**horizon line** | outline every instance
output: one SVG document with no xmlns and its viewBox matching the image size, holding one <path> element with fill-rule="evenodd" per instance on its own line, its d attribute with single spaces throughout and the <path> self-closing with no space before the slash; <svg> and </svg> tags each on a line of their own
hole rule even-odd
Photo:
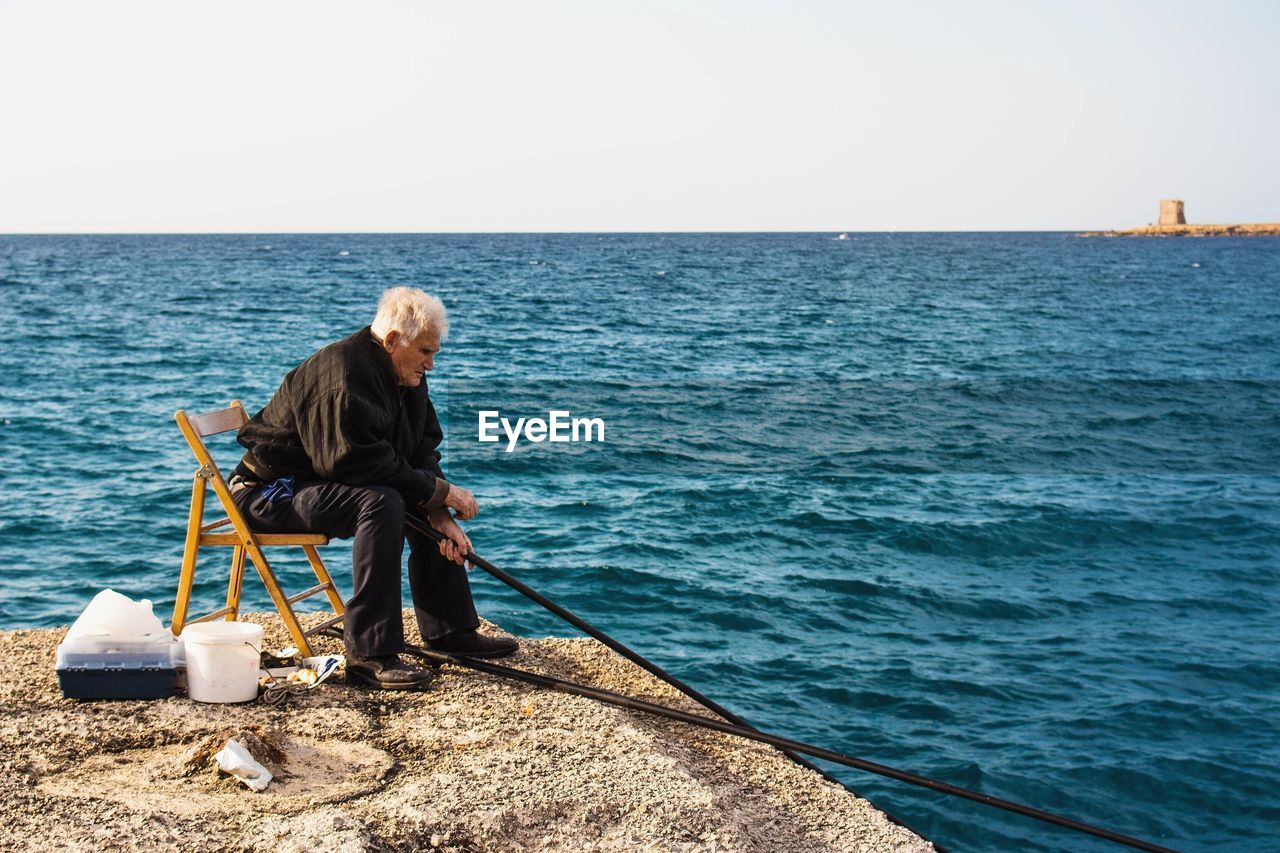
<svg viewBox="0 0 1280 853">
<path fill-rule="evenodd" d="M 692 229 L 662 230 L 650 229 L 628 230 L 508 230 L 409 231 L 393 230 L 373 230 L 353 231 L 331 230 L 272 231 L 230 231 L 208 230 L 182 231 L 0 231 L 0 237 L 67 236 L 364 236 L 384 235 L 407 236 L 491 236 L 514 235 L 579 235 L 762 234 L 984 234 L 1007 233 L 1032 234 L 1062 234 L 1089 231 L 1112 230 L 1105 228 L 1034 229 L 952 229 L 896 228 L 867 230 L 837 229 L 738 229 L 716 230 Z"/>
</svg>

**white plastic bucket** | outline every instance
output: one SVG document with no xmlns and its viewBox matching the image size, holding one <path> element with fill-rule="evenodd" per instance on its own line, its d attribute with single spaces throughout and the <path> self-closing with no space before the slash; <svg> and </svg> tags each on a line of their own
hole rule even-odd
<svg viewBox="0 0 1280 853">
<path fill-rule="evenodd" d="M 230 703 L 251 701 L 257 697 L 260 656 L 258 651 L 262 646 L 264 635 L 263 627 L 256 624 L 224 621 L 199 623 L 185 627 L 181 635 L 185 648 L 188 689 L 188 694 L 192 700 L 211 703 Z"/>
</svg>

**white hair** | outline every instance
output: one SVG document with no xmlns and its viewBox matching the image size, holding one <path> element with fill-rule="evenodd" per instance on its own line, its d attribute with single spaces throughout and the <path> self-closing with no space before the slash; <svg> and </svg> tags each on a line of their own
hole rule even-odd
<svg viewBox="0 0 1280 853">
<path fill-rule="evenodd" d="M 442 341 L 447 337 L 448 323 L 445 308 L 440 299 L 419 289 L 407 287 L 396 287 L 385 290 L 380 298 L 375 318 L 371 327 L 373 334 L 384 341 L 389 332 L 394 330 L 411 340 L 428 330 L 438 333 Z"/>
</svg>

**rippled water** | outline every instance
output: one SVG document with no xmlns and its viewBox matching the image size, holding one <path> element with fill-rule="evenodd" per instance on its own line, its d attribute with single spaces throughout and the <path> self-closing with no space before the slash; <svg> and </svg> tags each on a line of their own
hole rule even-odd
<svg viewBox="0 0 1280 853">
<path fill-rule="evenodd" d="M 193 465 L 171 419 L 174 409 L 263 404 L 285 372 L 317 347 L 361 326 L 383 286 L 410 282 L 441 294 L 454 325 L 431 382 L 448 419 L 447 472 L 477 492 L 483 512 L 470 527 L 479 551 L 757 723 L 785 734 L 1189 850 L 1271 845 L 1280 819 L 1280 510 L 1280 240 L 1084 240 L 1061 234 L 677 235 L 0 237 L 0 623 L 6 627 L 66 624 L 105 585 L 171 607 Z M 1102 842 L 844 769 L 838 774 L 898 817 L 953 849 L 1104 849 Z M 604 444 L 479 444 L 477 410 L 533 417 L 560 408 L 606 420 Z M 481 613 L 522 634 L 569 633 L 568 629 L 484 576 L 474 577 Z M 212 609 L 222 582 L 210 570 L 198 589 Z M 284 575 L 299 588 L 306 564 L 284 561 Z M 268 609 L 266 595 L 251 587 L 249 606 Z"/>
</svg>

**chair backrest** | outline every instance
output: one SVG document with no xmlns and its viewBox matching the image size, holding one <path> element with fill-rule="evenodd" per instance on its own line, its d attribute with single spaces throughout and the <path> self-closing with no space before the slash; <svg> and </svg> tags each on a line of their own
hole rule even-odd
<svg viewBox="0 0 1280 853">
<path fill-rule="evenodd" d="M 249 420 L 248 416 L 240 400 L 233 400 L 229 407 L 192 416 L 181 410 L 175 412 L 175 419 L 186 440 L 201 466 L 215 482 L 223 483 L 221 474 L 203 439 L 207 436 L 223 433 L 240 428 Z"/>
<path fill-rule="evenodd" d="M 218 434 L 239 428 L 245 424 L 249 418 L 240 400 L 234 400 L 229 407 L 189 417 L 189 421 L 196 434 L 201 437 Z"/>
</svg>

